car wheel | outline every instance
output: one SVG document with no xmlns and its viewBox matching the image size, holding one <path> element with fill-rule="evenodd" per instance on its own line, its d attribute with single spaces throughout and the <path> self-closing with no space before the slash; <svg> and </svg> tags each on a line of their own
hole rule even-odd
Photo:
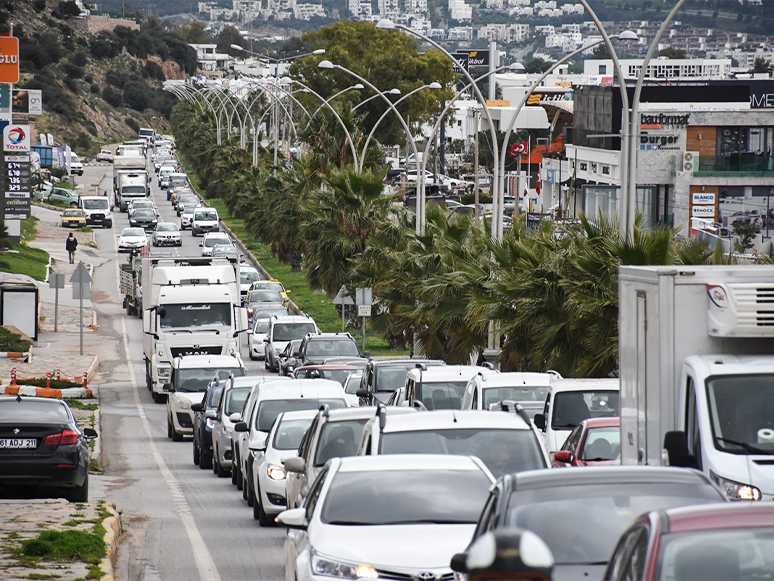
<svg viewBox="0 0 774 581">
<path fill-rule="evenodd" d="M 195 465 L 199 465 L 200 463 L 200 452 L 195 438 L 194 436 L 193 449 L 193 461 Z"/>
<path fill-rule="evenodd" d="M 243 490 L 244 488 L 244 479 L 240 468 L 238 467 L 232 466 L 232 471 L 236 470 L 237 476 L 237 480 L 236 485 L 238 490 Z"/>
<path fill-rule="evenodd" d="M 219 469 L 219 468 L 216 449 L 214 448 L 213 447 L 212 465 L 211 467 L 214 474 L 217 474 Z"/>
<path fill-rule="evenodd" d="M 253 507 L 255 503 L 255 493 L 252 487 L 251 480 L 250 478 L 245 478 L 245 487 L 247 490 L 247 503 L 248 507 Z"/>
<path fill-rule="evenodd" d="M 146 386 L 148 390 L 152 392 L 152 384 L 150 376 L 146 370 Z"/>
<path fill-rule="evenodd" d="M 238 473 L 233 464 L 232 462 L 231 475 L 231 481 L 232 485 L 237 485 L 238 479 Z"/>
<path fill-rule="evenodd" d="M 257 491 L 255 501 L 253 507 L 253 515 L 254 519 L 258 520 L 260 526 L 265 527 L 271 526 L 273 523 L 271 517 L 267 515 L 263 507 L 261 498 L 260 491 Z"/>
<path fill-rule="evenodd" d="M 171 439 L 172 439 L 175 432 L 174 433 L 174 428 L 168 415 L 167 420 L 168 427 L 167 432 L 167 437 Z"/>
<path fill-rule="evenodd" d="M 156 404 L 160 404 L 165 402 L 166 395 L 157 392 L 153 392 L 152 397 L 153 395 L 153 400 Z"/>
<path fill-rule="evenodd" d="M 213 460 L 212 456 L 208 454 L 201 450 L 200 455 L 200 460 L 199 465 L 201 469 L 208 469 L 212 468 L 212 464 Z"/>
<path fill-rule="evenodd" d="M 255 360 L 257 359 L 253 354 L 251 349 L 249 355 L 249 356 L 251 360 Z"/>
<path fill-rule="evenodd" d="M 87 474 L 82 485 L 71 490 L 68 496 L 68 501 L 75 503 L 84 503 L 88 501 L 89 478 Z"/>
</svg>

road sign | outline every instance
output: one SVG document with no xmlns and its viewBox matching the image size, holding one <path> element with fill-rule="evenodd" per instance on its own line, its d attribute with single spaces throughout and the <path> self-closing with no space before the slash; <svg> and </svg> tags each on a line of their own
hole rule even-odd
<svg viewBox="0 0 774 581">
<path fill-rule="evenodd" d="M 18 83 L 19 79 L 19 43 L 17 38 L 13 37 L 0 37 L 0 83 Z"/>
<path fill-rule="evenodd" d="M 75 271 L 71 277 L 70 280 L 71 283 L 76 284 L 82 283 L 87 284 L 92 282 L 92 279 L 88 272 L 88 269 L 82 261 L 78 263 Z"/>
<path fill-rule="evenodd" d="M 90 299 L 90 292 L 92 279 L 84 263 L 80 261 L 69 281 L 73 283 L 73 300 L 79 300 L 80 354 L 83 357 L 83 299 Z"/>
<path fill-rule="evenodd" d="M 51 272 L 49 276 L 49 288 L 65 288 L 65 275 L 62 273 L 55 273 Z"/>
<path fill-rule="evenodd" d="M 372 309 L 371 305 L 358 305 L 358 317 L 370 317 L 371 315 L 371 309 Z"/>
<path fill-rule="evenodd" d="M 355 303 L 358 305 L 366 305 L 370 306 L 372 303 L 372 290 L 369 286 L 365 288 L 356 289 L 356 297 Z"/>
</svg>

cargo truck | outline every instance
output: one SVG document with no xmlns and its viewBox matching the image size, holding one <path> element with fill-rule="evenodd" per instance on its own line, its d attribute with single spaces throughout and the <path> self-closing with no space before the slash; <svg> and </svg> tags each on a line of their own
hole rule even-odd
<svg viewBox="0 0 774 581">
<path fill-rule="evenodd" d="M 240 334 L 248 329 L 246 310 L 240 305 L 239 262 L 221 258 L 204 257 L 186 258 L 149 258 L 142 258 L 142 304 L 146 374 L 146 383 L 156 403 L 164 401 L 168 392 L 172 362 L 175 357 L 191 355 L 234 355 L 239 353 Z"/>
<path fill-rule="evenodd" d="M 621 463 L 694 467 L 716 482 L 731 500 L 774 500 L 774 266 L 687 266 L 621 267 L 619 273 L 619 298 L 621 442 Z"/>
<path fill-rule="evenodd" d="M 114 190 L 117 189 L 118 179 L 119 173 L 123 171 L 135 171 L 146 170 L 146 161 L 145 157 L 134 155 L 115 155 L 113 163 L 113 184 Z"/>
<path fill-rule="evenodd" d="M 121 212 L 127 212 L 128 203 L 132 200 L 140 198 L 146 198 L 149 193 L 148 171 L 142 170 L 140 171 L 125 171 L 119 172 L 116 190 L 116 203 L 119 207 Z"/>
</svg>

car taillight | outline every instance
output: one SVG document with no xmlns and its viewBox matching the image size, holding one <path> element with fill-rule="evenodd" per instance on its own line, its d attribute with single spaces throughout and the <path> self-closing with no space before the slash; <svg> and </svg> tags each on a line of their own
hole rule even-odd
<svg viewBox="0 0 774 581">
<path fill-rule="evenodd" d="M 75 432 L 70 430 L 64 430 L 57 434 L 52 434 L 47 436 L 44 441 L 44 445 L 51 445 L 55 446 L 60 445 L 66 445 L 77 444 L 79 435 Z"/>
</svg>

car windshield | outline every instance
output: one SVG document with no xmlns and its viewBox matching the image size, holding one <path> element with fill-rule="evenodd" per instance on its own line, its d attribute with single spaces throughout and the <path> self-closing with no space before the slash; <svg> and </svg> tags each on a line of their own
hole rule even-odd
<svg viewBox="0 0 774 581">
<path fill-rule="evenodd" d="M 324 369 L 315 368 L 304 370 L 300 369 L 296 371 L 295 377 L 300 378 L 318 378 L 329 379 L 337 382 L 343 386 L 344 383 L 349 376 L 357 370 L 352 369 L 348 370 L 342 369 Z"/>
<path fill-rule="evenodd" d="M 227 303 L 188 303 L 186 304 L 164 304 L 159 317 L 159 327 L 164 328 L 178 328 L 201 327 L 227 326 L 231 325 L 231 305 Z"/>
<path fill-rule="evenodd" d="M 268 332 L 269 324 L 269 319 L 258 319 L 255 324 L 253 329 L 254 333 L 266 334 Z"/>
<path fill-rule="evenodd" d="M 125 228 L 120 235 L 123 237 L 145 237 L 145 231 L 141 228 Z"/>
<path fill-rule="evenodd" d="M 355 456 L 363 427 L 368 418 L 357 419 L 335 422 L 329 422 L 324 425 L 320 433 L 314 462 L 314 466 L 322 466 L 330 459 L 334 457 Z"/>
<path fill-rule="evenodd" d="M 707 395 L 710 411 L 710 418 L 716 449 L 735 454 L 774 454 L 774 431 L 771 426 L 774 422 L 774 375 L 769 374 L 710 377 L 706 383 Z"/>
<path fill-rule="evenodd" d="M 63 212 L 63 216 L 68 217 L 83 217 L 84 215 L 82 211 L 80 210 L 66 210 Z"/>
<path fill-rule="evenodd" d="M 272 444 L 275 449 L 280 450 L 297 450 L 306 431 L 311 423 L 312 418 L 302 419 L 283 420 L 277 428 Z"/>
<path fill-rule="evenodd" d="M 293 340 L 295 341 L 290 341 L 283 351 L 283 354 L 291 357 L 293 353 L 297 351 L 302 341 L 300 340 Z"/>
<path fill-rule="evenodd" d="M 383 367 L 377 367 L 375 373 L 375 391 L 392 392 L 405 385 L 407 372 L 407 368 L 400 366 L 385 366 Z M 413 368 L 414 364 L 410 366 Z"/>
<path fill-rule="evenodd" d="M 83 205 L 84 209 L 90 210 L 99 209 L 109 209 L 109 202 L 107 198 L 100 198 L 98 199 L 87 199 L 83 200 Z"/>
<path fill-rule="evenodd" d="M 698 579 L 770 579 L 774 566 L 774 528 L 743 528 L 675 533 L 663 535 L 660 540 L 659 559 L 657 581 L 692 581 Z"/>
<path fill-rule="evenodd" d="M 240 377 L 244 375 L 244 370 L 239 367 L 231 367 L 227 368 L 184 369 L 177 369 L 177 390 L 183 392 L 204 392 L 209 384 L 215 377 L 222 378 L 226 378 L 232 374 L 236 377 Z"/>
<path fill-rule="evenodd" d="M 249 270 L 240 270 L 240 280 L 241 284 L 251 284 L 256 281 L 260 279 L 260 275 L 257 271 Z"/>
<path fill-rule="evenodd" d="M 127 186 L 123 186 L 121 189 L 121 195 L 128 194 L 140 194 L 145 195 L 146 191 L 145 186 L 138 186 L 131 185 Z"/>
<path fill-rule="evenodd" d="M 721 494 L 711 486 L 663 483 L 644 484 L 627 482 L 622 483 L 543 487 L 514 491 L 508 501 L 509 509 L 506 522 L 508 528 L 523 527 L 534 532 L 548 544 L 557 563 L 565 564 L 580 563 L 605 563 L 609 560 L 618 538 L 637 516 L 645 512 L 673 507 L 723 501 Z"/>
<path fill-rule="evenodd" d="M 157 231 L 169 231 L 174 232 L 178 231 L 178 228 L 176 224 L 170 223 L 162 223 L 157 226 Z"/>
<path fill-rule="evenodd" d="M 615 460 L 619 457 L 620 451 L 620 429 L 617 425 L 612 427 L 598 427 L 588 429 L 583 446 L 580 459 L 586 461 L 604 461 Z"/>
<path fill-rule="evenodd" d="M 265 282 L 261 282 L 260 285 L 256 285 L 257 288 L 252 290 L 272 289 L 280 292 L 284 292 L 284 288 L 281 283 Z"/>
<path fill-rule="evenodd" d="M 316 329 L 314 323 L 276 323 L 273 328 L 273 341 L 281 342 L 302 339 L 309 333 L 314 334 L 316 333 Z"/>
<path fill-rule="evenodd" d="M 132 218 L 155 218 L 155 211 L 148 209 L 136 209 L 132 214 Z"/>
<path fill-rule="evenodd" d="M 428 410 L 443 409 L 461 409 L 461 398 L 467 384 L 466 380 L 461 382 L 435 382 L 423 383 L 421 388 L 422 394 L 422 401 Z"/>
<path fill-rule="evenodd" d="M 227 416 L 237 412 L 241 412 L 244 406 L 244 404 L 251 391 L 252 387 L 233 387 L 226 394 L 226 400 L 224 406 L 224 411 Z"/>
<path fill-rule="evenodd" d="M 336 409 L 346 407 L 345 401 L 341 399 L 319 399 L 311 397 L 301 399 L 283 400 L 267 400 L 260 402 L 255 421 L 255 428 L 260 431 L 268 432 L 271 428 L 274 422 L 280 413 L 284 412 L 306 410 L 315 410 L 327 403 L 331 409 Z"/>
<path fill-rule="evenodd" d="M 439 470 L 424 469 L 420 470 L 398 470 L 382 471 L 376 476 L 372 471 L 339 472 L 334 476 L 322 508 L 321 520 L 332 525 L 375 525 L 445 523 L 456 524 L 476 522 L 486 500 L 491 482 L 481 470 Z"/>
<path fill-rule="evenodd" d="M 183 210 L 182 214 L 188 216 L 192 216 L 194 212 L 195 208 L 192 206 L 188 207 L 187 207 Z"/>
<path fill-rule="evenodd" d="M 24 398 L 20 403 L 15 399 L 6 399 L 0 403 L 0 422 L 10 422 L 22 424 L 29 423 L 47 423 L 59 422 L 66 423 L 71 420 L 64 405 L 40 398 L 44 401 L 40 401 L 36 398 Z M 9 428 L 8 433 L 12 432 Z"/>
<path fill-rule="evenodd" d="M 487 388 L 482 389 L 483 409 L 488 409 L 490 405 L 501 401 L 508 400 L 519 402 L 544 402 L 548 391 L 548 386 L 522 386 Z"/>
<path fill-rule="evenodd" d="M 348 394 L 352 395 L 356 395 L 357 390 L 360 388 L 360 384 L 362 377 L 362 373 L 357 372 L 350 375 L 349 379 L 346 384 L 345 391 Z"/>
<path fill-rule="evenodd" d="M 509 473 L 545 468 L 546 464 L 535 436 L 531 430 L 477 428 L 472 429 L 424 430 L 404 432 L 384 433 L 380 443 L 382 454 L 442 454 L 471 455 L 479 457 L 496 477 Z"/>
<path fill-rule="evenodd" d="M 262 302 L 279 303 L 284 302 L 284 300 L 279 292 L 272 290 L 266 290 L 262 289 L 249 292 L 248 303 L 258 303 Z"/>
<path fill-rule="evenodd" d="M 557 393 L 554 399 L 552 429 L 571 429 L 585 419 L 600 417 L 617 417 L 619 405 L 619 392 L 612 390 L 590 390 L 586 391 L 567 391 Z"/>
<path fill-rule="evenodd" d="M 215 236 L 217 237 L 209 237 L 205 239 L 203 243 L 204 247 L 213 247 L 219 244 L 230 244 L 230 240 L 225 237 Z"/>
<path fill-rule="evenodd" d="M 195 214 L 195 219 L 199 221 L 214 221 L 218 220 L 218 215 L 216 211 L 212 210 L 213 211 L 197 211 Z"/>
<path fill-rule="evenodd" d="M 352 356 L 359 356 L 358 348 L 354 341 L 350 340 L 324 340 L 309 341 L 307 345 L 306 352 L 307 356 L 323 356 L 328 357 L 354 355 Z"/>
</svg>

